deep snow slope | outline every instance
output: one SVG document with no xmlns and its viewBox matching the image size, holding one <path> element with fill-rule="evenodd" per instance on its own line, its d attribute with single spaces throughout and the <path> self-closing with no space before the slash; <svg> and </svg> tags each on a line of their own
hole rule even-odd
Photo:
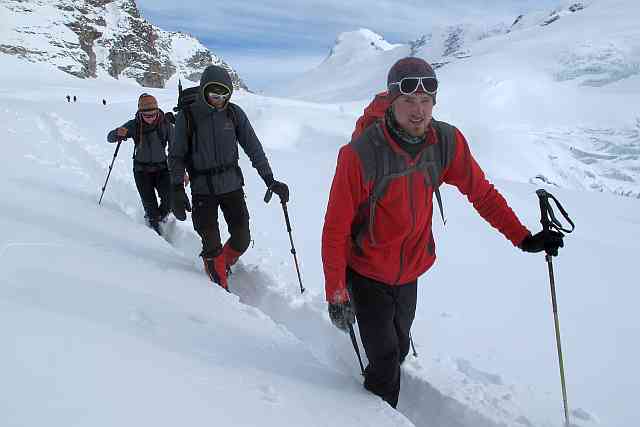
<svg viewBox="0 0 640 427">
<path fill-rule="evenodd" d="M 264 144 L 277 178 L 291 184 L 293 233 L 307 292 L 301 297 L 279 204 L 264 205 L 262 182 L 242 155 L 254 243 L 231 276 L 232 295 L 208 284 L 197 256 L 200 244 L 189 223 L 168 223 L 164 240 L 145 227 L 131 172 L 131 147 L 123 144 L 100 208 L 96 204 L 115 147 L 104 142 L 107 131 L 132 117 L 140 87 L 111 80 L 80 81 L 41 65 L 19 63 L 5 58 L 0 65 L 0 78 L 9 84 L 0 91 L 4 153 L 0 160 L 0 335 L 7 350 L 0 355 L 0 376 L 7 385 L 0 390 L 0 425 L 48 425 L 213 424 L 217 425 L 468 426 L 561 426 L 562 408 L 546 268 L 543 257 L 522 253 L 484 223 L 454 188 L 442 188 L 448 225 L 435 221 L 439 261 L 420 281 L 419 300 L 413 334 L 419 357 L 410 357 L 404 367 L 399 413 L 361 389 L 359 369 L 348 338 L 333 328 L 326 315 L 320 257 L 320 233 L 338 147 L 346 142 L 362 104 L 318 104 L 237 93 L 236 101 L 246 110 Z M 633 401 L 639 382 L 633 368 L 640 354 L 636 339 L 640 326 L 635 307 L 638 296 L 635 262 L 640 234 L 640 208 L 636 199 L 546 187 L 560 198 L 578 226 L 555 265 L 572 421 L 581 426 L 626 426 L 640 423 Z M 497 184 L 526 225 L 537 231 L 539 216 L 534 185 L 498 179 Z M 498 178 L 519 167 L 522 152 L 509 165 L 486 162 L 489 177 Z M 175 101 L 175 88 L 154 91 L 166 111 Z M 483 146 L 470 139 L 472 149 L 486 159 L 495 154 L 494 145 Z M 64 94 L 78 94 L 79 103 L 67 104 Z M 107 95 L 106 108 L 99 101 Z"/>
<path fill-rule="evenodd" d="M 335 346 L 336 362 L 329 364 L 314 356 L 307 344 L 265 314 L 208 282 L 196 257 L 198 242 L 189 224 L 169 224 L 166 231 L 174 246 L 145 227 L 130 170 L 131 146 L 122 147 L 100 208 L 96 202 L 115 146 L 105 143 L 106 130 L 127 119 L 139 88 L 120 88 L 121 94 L 128 93 L 127 103 L 112 102 L 105 108 L 98 100 L 105 90 L 117 100 L 117 86 L 108 80 L 99 83 L 71 80 L 58 72 L 57 80 L 48 76 L 44 67 L 4 63 L 22 72 L 12 82 L 27 86 L 29 77 L 41 79 L 36 101 L 18 92 L 0 94 L 4 153 L 1 158 L 0 212 L 0 334 L 3 350 L 0 356 L 0 422 L 1 426 L 138 425 L 174 426 L 204 424 L 250 426 L 314 425 L 409 426 L 408 420 L 362 390 L 357 375 L 340 355 L 351 363 L 349 349 L 320 313 L 300 322 L 315 324 L 325 333 L 327 347 Z M 236 272 L 246 288 L 264 292 L 274 281 L 269 273 L 247 267 Z M 68 104 L 50 85 L 78 93 L 80 102 Z M 310 305 L 309 299 L 296 298 L 297 305 Z"/>
</svg>

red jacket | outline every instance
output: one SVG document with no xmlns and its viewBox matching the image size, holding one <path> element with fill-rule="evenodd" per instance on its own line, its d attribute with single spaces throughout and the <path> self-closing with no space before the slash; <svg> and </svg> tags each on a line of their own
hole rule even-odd
<svg viewBox="0 0 640 427">
<path fill-rule="evenodd" d="M 354 134 L 357 138 L 340 149 L 326 213 L 322 239 L 322 253 L 327 301 L 333 303 L 349 300 L 345 282 L 346 266 L 362 275 L 392 286 L 412 282 L 431 267 L 436 259 L 435 244 L 432 233 L 433 196 L 435 188 L 443 182 L 456 186 L 469 200 L 483 218 L 502 233 L 516 246 L 530 233 L 520 222 L 503 197 L 486 178 L 470 151 L 466 139 L 459 130 L 441 122 L 434 122 L 429 126 L 426 147 L 414 160 L 393 141 L 382 121 L 373 126 L 362 129 L 365 119 L 361 118 Z M 436 131 L 435 125 L 446 125 L 451 131 L 451 149 L 449 158 L 437 172 L 434 180 L 427 179 L 417 170 L 392 180 L 381 197 L 373 202 L 375 212 L 371 222 L 371 200 L 376 182 L 366 164 L 372 158 L 363 153 L 373 145 L 366 138 L 375 139 L 395 156 L 408 167 L 415 167 L 430 149 L 434 150 L 442 139 Z M 362 232 L 362 223 L 366 223 L 370 232 Z M 437 180 L 436 186 L 431 185 Z"/>
</svg>

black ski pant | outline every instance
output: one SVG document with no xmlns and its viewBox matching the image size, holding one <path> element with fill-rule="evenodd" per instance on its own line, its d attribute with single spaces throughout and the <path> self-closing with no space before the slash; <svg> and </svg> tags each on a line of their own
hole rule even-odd
<svg viewBox="0 0 640 427">
<path fill-rule="evenodd" d="M 400 389 L 400 365 L 404 360 L 409 351 L 410 343 L 409 333 L 415 316 L 417 293 L 417 281 L 397 286 L 391 286 L 363 276 L 348 268 L 347 277 L 352 301 L 355 311 L 361 338 L 369 363 L 365 371 L 364 388 L 379 396 L 395 408 L 397 406 Z"/>
<path fill-rule="evenodd" d="M 222 247 L 218 221 L 218 208 L 221 208 L 230 236 L 228 242 L 232 249 L 242 254 L 246 251 L 250 243 L 249 215 L 243 190 L 239 189 L 229 193 L 218 195 L 210 195 L 192 194 L 193 206 L 192 218 L 195 231 L 199 234 L 202 240 L 202 249 L 201 256 L 214 257 L 221 253 Z"/>
<path fill-rule="evenodd" d="M 170 209 L 170 175 L 167 168 L 161 169 L 151 169 L 134 171 L 135 182 L 142 202 L 146 217 L 150 223 L 157 222 L 169 213 Z M 156 195 L 156 190 L 160 200 L 159 205 Z"/>
</svg>

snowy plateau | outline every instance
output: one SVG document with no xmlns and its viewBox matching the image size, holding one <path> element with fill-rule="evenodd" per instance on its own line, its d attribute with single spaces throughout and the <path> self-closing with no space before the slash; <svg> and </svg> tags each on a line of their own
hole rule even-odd
<svg viewBox="0 0 640 427">
<path fill-rule="evenodd" d="M 61 52 L 85 52 L 63 22 L 41 14 L 32 16 L 15 8 L 41 8 L 54 2 L 1 0 L 0 44 L 46 52 L 46 61 L 5 52 L 0 55 L 0 101 L 2 145 L 0 167 L 0 426 L 280 426 L 561 427 L 564 422 L 547 266 L 542 255 L 523 254 L 483 221 L 455 187 L 441 187 L 448 224 L 433 218 L 439 261 L 419 280 L 417 313 L 412 332 L 418 356 L 409 355 L 402 368 L 402 389 L 397 412 L 362 388 L 360 369 L 348 336 L 335 329 L 327 317 L 320 249 L 321 230 L 338 149 L 348 141 L 357 118 L 376 92 L 384 89 L 388 67 L 399 58 L 413 53 L 437 64 L 440 88 L 434 114 L 464 131 L 474 156 L 523 222 L 532 232 L 541 229 L 536 189 L 544 187 L 560 200 L 577 225 L 554 263 L 571 423 L 581 427 L 634 427 L 640 425 L 640 413 L 635 401 L 640 385 L 638 254 L 640 247 L 640 33 L 638 0 L 595 0 L 562 4 L 556 9 L 514 19 L 513 25 L 486 29 L 471 25 L 429 30 L 409 44 L 392 44 L 367 29 L 341 34 L 324 62 L 286 87 L 282 97 L 257 95 L 239 88 L 233 99 L 245 110 L 263 144 L 277 178 L 289 184 L 292 195 L 289 208 L 305 291 L 301 296 L 282 212 L 277 202 L 263 203 L 264 185 L 245 155 L 241 156 L 254 243 L 231 274 L 229 294 L 208 282 L 198 255 L 201 245 L 190 221 L 167 223 L 163 239 L 146 227 L 131 168 L 132 145 L 122 144 L 100 207 L 97 203 L 115 148 L 106 142 L 106 133 L 134 116 L 138 94 L 149 90 L 167 112 L 175 105 L 178 79 L 195 71 L 179 68 L 156 88 L 140 87 L 141 70 L 114 77 L 96 38 L 96 76 L 78 78 L 83 66 Z M 18 36 L 7 28 L 25 28 L 27 20 L 34 34 Z M 66 41 L 60 51 L 50 47 L 51 37 Z M 68 94 L 77 96 L 78 103 L 65 101 Z M 105 18 L 107 30 L 116 22 Z"/>
</svg>

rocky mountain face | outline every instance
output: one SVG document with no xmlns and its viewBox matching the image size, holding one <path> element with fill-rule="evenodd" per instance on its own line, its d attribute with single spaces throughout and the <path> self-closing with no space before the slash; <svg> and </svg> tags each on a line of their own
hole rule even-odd
<svg viewBox="0 0 640 427">
<path fill-rule="evenodd" d="M 559 7 L 548 12 L 539 12 L 526 15 L 519 15 L 514 21 L 508 31 L 509 32 L 535 26 L 546 26 L 556 22 L 565 16 L 567 16 L 585 9 L 589 5 L 587 1 L 582 1 L 580 2 L 576 2 L 566 6 Z"/>
<path fill-rule="evenodd" d="M 247 88 L 235 70 L 221 58 L 212 53 L 192 36 L 182 33 L 165 31 L 153 25 L 143 18 L 134 0 L 0 0 L 0 17 L 5 27 L 0 30 L 0 52 L 18 56 L 31 62 L 50 62 L 61 70 L 80 78 L 94 78 L 106 73 L 114 78 L 130 78 L 147 87 L 164 87 L 166 81 L 177 73 L 180 77 L 197 83 L 203 70 L 209 64 L 221 65 L 229 71 L 236 88 Z"/>
</svg>

